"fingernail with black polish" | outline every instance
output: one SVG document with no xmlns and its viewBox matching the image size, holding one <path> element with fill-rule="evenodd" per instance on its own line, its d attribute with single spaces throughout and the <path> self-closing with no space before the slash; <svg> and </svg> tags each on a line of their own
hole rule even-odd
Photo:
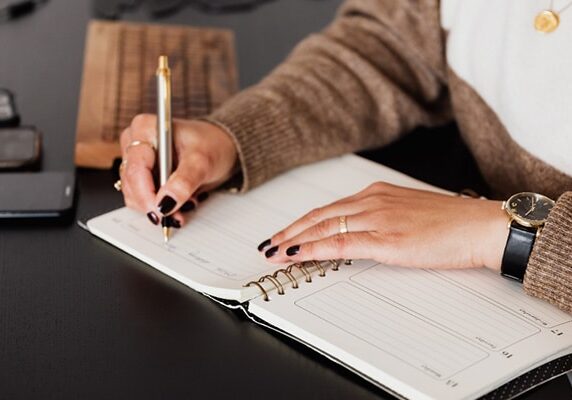
<svg viewBox="0 0 572 400">
<path fill-rule="evenodd" d="M 198 194 L 197 198 L 198 202 L 203 202 L 208 199 L 209 195 L 209 193 L 207 192 L 203 192 L 199 194 Z"/>
<path fill-rule="evenodd" d="M 278 246 L 274 246 L 265 252 L 265 254 L 266 258 L 270 258 L 277 254 L 279 247 Z"/>
<path fill-rule="evenodd" d="M 299 253 L 300 249 L 300 245 L 295 245 L 290 247 L 286 250 L 286 254 L 289 256 L 293 256 Z"/>
<path fill-rule="evenodd" d="M 181 212 L 189 212 L 195 209 L 195 203 L 192 201 L 187 201 L 187 202 L 183 204 L 183 205 L 180 209 Z"/>
<path fill-rule="evenodd" d="M 261 252 L 267 247 L 271 244 L 271 239 L 267 239 L 260 243 L 257 248 L 259 252 Z"/>
<path fill-rule="evenodd" d="M 171 225 L 172 227 L 177 229 L 181 228 L 181 222 L 175 219 L 173 219 L 171 223 Z"/>
<path fill-rule="evenodd" d="M 165 196 L 161 201 L 158 206 L 160 212 L 164 215 L 165 215 L 171 212 L 174 208 L 176 204 L 176 202 L 173 198 L 169 196 Z"/>
<path fill-rule="evenodd" d="M 155 225 L 158 225 L 160 221 L 159 222 L 159 218 L 154 212 L 150 212 L 146 214 L 151 223 Z"/>
</svg>

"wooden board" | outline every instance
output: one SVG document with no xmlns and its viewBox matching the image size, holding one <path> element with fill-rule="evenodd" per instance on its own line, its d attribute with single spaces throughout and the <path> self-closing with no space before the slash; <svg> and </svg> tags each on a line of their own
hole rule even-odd
<svg viewBox="0 0 572 400">
<path fill-rule="evenodd" d="M 140 113 L 156 113 L 156 95 L 155 72 L 159 55 L 168 55 L 172 73 L 173 90 L 172 107 L 174 118 L 192 118 L 206 115 L 237 91 L 238 83 L 233 33 L 227 30 L 121 22 L 95 21 L 90 22 L 87 33 L 79 111 L 77 124 L 75 162 L 77 166 L 95 168 L 111 168 L 115 159 L 120 157 L 118 138 L 123 129 L 128 127 L 133 117 Z"/>
</svg>

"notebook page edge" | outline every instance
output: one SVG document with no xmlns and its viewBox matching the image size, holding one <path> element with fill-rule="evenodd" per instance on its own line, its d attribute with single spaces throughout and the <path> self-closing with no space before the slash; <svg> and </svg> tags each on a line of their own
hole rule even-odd
<svg viewBox="0 0 572 400">
<path fill-rule="evenodd" d="M 108 219 L 125 208 L 120 208 L 93 218 L 87 221 L 86 225 L 90 233 L 99 238 L 107 242 L 129 255 L 137 259 L 194 290 L 203 293 L 226 300 L 233 300 L 241 302 L 249 301 L 261 295 L 256 287 L 243 287 L 241 283 L 237 284 L 241 286 L 235 289 L 218 287 L 201 283 L 174 271 L 162 263 L 136 249 L 134 246 L 129 246 L 125 240 L 120 240 L 114 236 L 107 233 L 109 231 L 105 227 Z"/>
</svg>

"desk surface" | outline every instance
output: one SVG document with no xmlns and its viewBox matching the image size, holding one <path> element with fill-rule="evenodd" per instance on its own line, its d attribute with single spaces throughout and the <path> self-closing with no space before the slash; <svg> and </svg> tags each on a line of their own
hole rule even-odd
<svg viewBox="0 0 572 400">
<path fill-rule="evenodd" d="M 127 398 L 269 398 L 325 398 L 377 399 L 391 397 L 296 343 L 266 331 L 84 232 L 75 225 L 60 227 L 0 227 L 0 399 Z M 51 0 L 46 6 L 26 19 L 0 26 L 0 86 L 15 90 L 24 123 L 39 126 L 44 134 L 44 170 L 71 169 L 85 29 L 91 14 L 90 1 Z M 255 83 L 284 57 L 296 42 L 310 32 L 317 30 L 330 20 L 341 0 L 276 0 L 251 12 L 219 16 L 207 15 L 189 8 L 161 22 L 227 27 L 236 30 L 242 88 Z M 444 163 L 415 152 L 423 134 L 385 150 L 370 155 L 418 177 L 457 190 L 459 185 L 480 186 L 474 166 L 463 152 Z M 120 196 L 112 190 L 113 176 L 109 171 L 79 171 L 78 218 L 84 219 L 122 205 Z M 560 378 L 522 397 L 526 399 L 569 398 L 572 393 L 565 378 Z M 449 133 L 439 144 L 444 147 L 461 148 L 458 137 Z M 125 15 L 125 19 L 146 20 L 149 15 L 143 9 Z M 416 154 L 414 163 L 402 156 Z"/>
</svg>

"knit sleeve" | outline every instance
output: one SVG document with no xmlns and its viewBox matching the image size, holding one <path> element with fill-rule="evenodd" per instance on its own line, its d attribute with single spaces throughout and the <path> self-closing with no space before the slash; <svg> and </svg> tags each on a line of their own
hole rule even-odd
<svg viewBox="0 0 572 400">
<path fill-rule="evenodd" d="M 542 231 L 535 243 L 526 272 L 524 282 L 524 289 L 529 294 L 546 300 L 567 312 L 572 312 L 572 191 L 568 191 L 561 196 L 552 210 Z"/>
<path fill-rule="evenodd" d="M 348 0 L 342 5 L 333 23 L 322 32 L 309 37 L 296 47 L 287 59 L 260 83 L 236 95 L 205 119 L 219 125 L 232 135 L 237 145 L 243 177 L 242 191 L 258 185 L 292 167 L 345 153 L 381 146 L 420 125 L 431 126 L 446 122 L 451 116 L 445 79 L 444 38 L 440 26 L 438 0 L 406 1 L 382 0 Z"/>
</svg>

